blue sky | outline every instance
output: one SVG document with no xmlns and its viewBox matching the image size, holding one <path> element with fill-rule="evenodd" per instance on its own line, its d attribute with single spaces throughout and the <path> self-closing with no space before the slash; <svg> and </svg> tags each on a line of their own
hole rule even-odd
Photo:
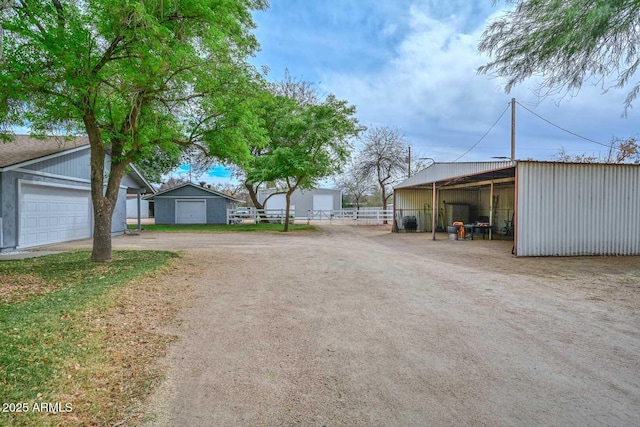
<svg viewBox="0 0 640 427">
<path fill-rule="evenodd" d="M 587 85 L 573 97 L 551 97 L 541 100 L 535 95 L 536 80 L 526 81 L 509 94 L 503 91 L 503 80 L 477 74 L 476 69 L 488 60 L 477 52 L 478 41 L 488 21 L 506 7 L 504 1 L 495 4 L 490 0 L 402 0 L 388 1 L 366 0 L 272 0 L 270 9 L 254 14 L 259 28 L 255 32 L 262 49 L 252 61 L 256 66 L 266 65 L 271 69 L 270 78 L 281 79 L 285 68 L 300 79 L 316 83 L 322 92 L 331 93 L 357 106 L 359 120 L 366 126 L 383 125 L 401 128 L 410 144 L 423 155 L 441 161 L 453 161 L 463 154 L 489 130 L 513 97 L 520 103 L 553 123 L 574 133 L 607 144 L 613 136 L 627 137 L 637 134 L 638 110 L 630 110 L 626 118 L 621 117 L 626 90 L 611 90 L 604 94 L 601 86 Z M 604 154 L 607 148 L 575 137 L 550 125 L 519 106 L 516 111 L 516 158 L 524 159 L 550 160 L 563 146 L 569 154 Z M 510 109 L 481 143 L 459 161 L 480 161 L 510 154 Z"/>
<path fill-rule="evenodd" d="M 538 84 L 533 80 L 522 83 L 509 94 L 504 93 L 503 80 L 476 73 L 476 69 L 489 59 L 477 52 L 478 41 L 489 20 L 501 13 L 506 3 L 487 0 L 271 0 L 271 8 L 254 14 L 258 27 L 255 32 L 262 49 L 252 60 L 253 65 L 270 67 L 270 79 L 280 80 L 286 67 L 295 78 L 315 83 L 322 93 L 331 93 L 356 105 L 360 122 L 366 126 L 385 125 L 402 129 L 416 156 L 428 157 L 444 162 L 457 160 L 487 132 L 514 97 L 522 104 L 544 118 L 573 133 L 606 144 L 615 136 L 628 137 L 638 134 L 639 111 L 632 109 L 622 118 L 626 90 L 610 90 L 604 94 L 602 87 L 588 83 L 574 96 L 556 96 L 540 100 L 535 93 Z M 607 154 L 605 147 L 583 140 L 552 126 L 519 106 L 516 111 L 516 159 L 551 160 L 562 147 L 571 155 L 586 154 L 597 156 Z M 510 156 L 510 109 L 484 140 L 458 161 L 486 161 L 492 156 Z M 203 177 L 209 181 L 227 180 L 223 177 Z"/>
</svg>

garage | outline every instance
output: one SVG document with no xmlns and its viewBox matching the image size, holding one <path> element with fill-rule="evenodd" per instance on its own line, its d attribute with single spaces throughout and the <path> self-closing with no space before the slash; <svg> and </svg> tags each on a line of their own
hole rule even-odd
<svg viewBox="0 0 640 427">
<path fill-rule="evenodd" d="M 334 210 L 334 196 L 329 194 L 313 194 L 313 210 L 316 211 L 329 211 L 329 212 Z"/>
<path fill-rule="evenodd" d="M 340 209 L 342 205 L 342 191 L 334 189 L 314 188 L 312 189 L 296 189 L 291 195 L 290 201 L 291 205 L 291 210 L 296 217 L 305 217 L 309 219 L 330 219 L 334 210 Z M 258 201 L 263 204 L 266 204 L 265 209 L 271 209 L 284 210 L 286 206 L 285 194 L 277 194 L 275 189 L 258 190 Z"/>
<path fill-rule="evenodd" d="M 20 226 L 18 247 L 23 248 L 91 237 L 92 229 L 91 203 L 90 190 L 83 188 L 64 187 L 45 185 L 22 184 L 20 194 L 19 227 Z"/>
<path fill-rule="evenodd" d="M 206 224 L 206 200 L 176 200 L 176 224 Z"/>
<path fill-rule="evenodd" d="M 228 224 L 227 213 L 229 209 L 236 209 L 239 200 L 212 189 L 191 183 L 185 183 L 157 192 L 153 197 L 148 199 L 154 203 L 154 209 L 155 225 L 165 224 L 169 225 L 178 224 Z"/>
<path fill-rule="evenodd" d="M 91 182 L 90 147 L 87 137 L 71 139 L 64 137 L 55 137 L 39 139 L 24 135 L 14 135 L 10 142 L 0 143 L 0 252 L 9 252 L 20 249 L 92 237 L 94 222 L 90 188 Z M 132 164 L 130 170 L 124 175 L 119 187 L 111 223 L 112 237 L 126 232 L 126 194 L 154 193 L 154 189 Z"/>
</svg>

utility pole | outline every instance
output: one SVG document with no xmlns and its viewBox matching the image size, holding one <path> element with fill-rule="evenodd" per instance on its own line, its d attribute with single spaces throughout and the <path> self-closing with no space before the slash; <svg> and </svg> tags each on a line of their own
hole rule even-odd
<svg viewBox="0 0 640 427">
<path fill-rule="evenodd" d="M 515 128 L 516 124 L 515 120 L 516 104 L 516 99 L 512 97 L 511 102 L 511 161 L 515 161 Z"/>
<path fill-rule="evenodd" d="M 408 149 L 408 178 L 412 177 L 411 176 L 411 147 L 409 144 Z"/>
</svg>

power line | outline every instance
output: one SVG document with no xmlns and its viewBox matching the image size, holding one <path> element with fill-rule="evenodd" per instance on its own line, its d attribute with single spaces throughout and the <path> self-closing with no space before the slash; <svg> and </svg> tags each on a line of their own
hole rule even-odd
<svg viewBox="0 0 640 427">
<path fill-rule="evenodd" d="M 509 108 L 511 104 L 509 103 L 505 108 L 498 118 L 485 133 L 482 137 L 463 154 L 454 160 L 453 162 L 457 161 L 466 155 L 478 145 L 491 131 L 495 126 L 501 119 Z"/>
<path fill-rule="evenodd" d="M 551 125 L 565 132 L 582 139 L 587 141 L 593 143 L 609 148 L 612 147 L 608 144 L 606 144 L 587 138 L 582 136 L 568 130 L 560 126 L 555 124 L 547 119 L 541 116 L 525 106 L 520 103 L 516 101 L 518 105 L 519 105 L 532 114 Z"/>
</svg>

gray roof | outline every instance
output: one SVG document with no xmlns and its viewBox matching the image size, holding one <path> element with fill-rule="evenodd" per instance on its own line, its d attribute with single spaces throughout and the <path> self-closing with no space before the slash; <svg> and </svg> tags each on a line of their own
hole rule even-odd
<svg viewBox="0 0 640 427">
<path fill-rule="evenodd" d="M 433 163 L 410 178 L 393 187 L 397 189 L 420 186 L 437 182 L 470 175 L 474 175 L 502 169 L 514 167 L 517 161 L 501 161 L 499 162 L 467 162 L 445 163 Z"/>
<path fill-rule="evenodd" d="M 77 148 L 90 145 L 87 137 L 80 137 L 69 139 L 62 137 L 53 137 L 42 140 L 33 138 L 27 135 L 14 135 L 13 141 L 5 143 L 0 142 L 0 168 L 6 167 L 45 157 Z"/>
<path fill-rule="evenodd" d="M 237 202 L 241 202 L 242 200 L 232 197 L 224 193 L 188 182 L 186 183 L 180 184 L 170 188 L 160 191 L 156 192 L 152 197 L 147 197 L 147 199 L 151 199 L 157 196 L 161 196 L 180 188 L 187 187 L 185 186 L 190 186 L 211 194 L 212 195 L 225 198 Z"/>
</svg>

